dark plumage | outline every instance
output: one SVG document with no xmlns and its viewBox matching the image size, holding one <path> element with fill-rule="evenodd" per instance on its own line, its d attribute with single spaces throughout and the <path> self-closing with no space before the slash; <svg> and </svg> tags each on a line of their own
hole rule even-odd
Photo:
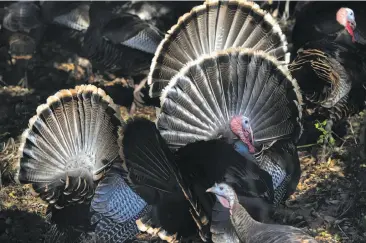
<svg viewBox="0 0 366 243">
<path fill-rule="evenodd" d="M 300 144 L 312 144 L 321 134 L 314 126 L 314 121 L 320 121 L 327 120 L 326 130 L 333 131 L 342 137 L 344 133 L 341 124 L 345 118 L 358 112 L 364 108 L 366 95 L 365 82 L 366 69 L 364 56 L 366 43 L 364 38 L 366 31 L 364 10 L 366 6 L 363 2 L 334 2 L 330 3 L 312 1 L 306 4 L 297 12 L 295 24 L 292 35 L 292 39 L 294 46 L 293 61 L 289 66 L 292 75 L 298 82 L 304 96 L 305 112 L 304 120 L 305 134 L 301 139 Z"/>
<path fill-rule="evenodd" d="M 313 243 L 318 242 L 301 230 L 291 226 L 277 225 L 261 223 L 253 219 L 244 207 L 239 202 L 238 197 L 235 192 L 234 189 L 225 183 L 215 184 L 215 185 L 207 190 L 208 192 L 212 192 L 219 198 L 223 205 L 225 207 L 230 209 L 230 220 L 240 241 L 240 242 L 253 243 L 300 243 L 304 242 Z"/>
<path fill-rule="evenodd" d="M 296 15 L 296 23 L 293 29 L 292 36 L 292 42 L 294 46 L 294 53 L 306 43 L 312 41 L 317 41 L 323 39 L 327 39 L 330 41 L 334 41 L 345 44 L 354 45 L 354 43 L 366 44 L 365 39 L 366 34 L 365 17 L 365 2 L 358 2 L 342 1 L 332 2 L 312 1 L 301 8 L 301 11 L 298 11 Z M 346 22 L 339 21 L 337 17 L 337 12 L 342 8 L 349 8 L 348 12 L 352 11 L 352 15 L 357 25 L 355 27 L 346 27 Z M 350 35 L 352 33 L 354 36 L 354 41 Z"/>
<path fill-rule="evenodd" d="M 245 205 L 255 218 L 262 220 L 268 217 L 268 211 L 272 209 L 273 195 L 273 187 L 270 175 L 261 169 L 253 162 L 244 160 L 230 145 L 222 141 L 215 140 L 190 144 L 180 149 L 174 156 L 168 147 L 153 123 L 143 119 L 137 119 L 128 123 L 121 135 L 123 148 L 123 154 L 128 172 L 128 177 L 134 189 L 146 202 L 154 207 L 152 215 L 148 222 L 154 228 L 160 227 L 170 235 L 173 235 L 172 240 L 176 238 L 173 234 L 178 233 L 177 237 L 194 237 L 197 231 L 196 224 L 191 215 L 190 210 L 200 226 L 201 236 L 207 239 L 208 235 L 208 224 L 211 218 L 211 212 L 215 201 L 210 195 L 205 193 L 205 187 L 217 180 L 224 180 L 236 187 L 239 191 Z M 263 210 L 258 215 L 258 209 Z"/>
<path fill-rule="evenodd" d="M 173 241 L 178 237 L 187 237 L 194 236 L 196 231 L 195 223 L 189 213 L 189 203 L 186 199 L 178 183 L 177 175 L 179 172 L 175 167 L 175 161 L 173 153 L 172 154 L 153 123 L 147 120 L 139 119 L 133 122 L 129 122 L 120 136 L 122 139 L 121 143 L 123 150 L 121 153 L 125 160 L 128 173 L 128 177 L 134 189 L 148 204 L 153 206 L 149 220 L 142 221 L 144 223 L 149 222 L 150 227 L 158 228 L 162 227 L 171 237 L 168 242 Z M 180 235 L 173 235 L 178 232 Z"/>
</svg>

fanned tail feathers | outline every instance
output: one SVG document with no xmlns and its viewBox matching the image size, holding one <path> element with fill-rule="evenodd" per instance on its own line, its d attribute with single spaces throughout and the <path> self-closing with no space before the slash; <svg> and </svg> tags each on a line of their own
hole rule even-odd
<svg viewBox="0 0 366 243">
<path fill-rule="evenodd" d="M 297 141 L 302 131 L 301 120 L 301 108 L 302 100 L 297 83 L 291 76 L 285 67 L 279 64 L 275 58 L 263 52 L 239 48 L 233 48 L 214 54 L 202 57 L 183 68 L 169 83 L 162 93 L 161 98 L 161 108 L 157 123 L 158 128 L 170 147 L 175 148 L 200 140 L 209 140 L 222 137 L 231 140 L 233 136 L 229 124 L 233 116 L 242 115 L 248 117 L 253 131 L 254 143 L 256 147 L 263 144 L 271 144 L 275 141 L 287 138 Z"/>
<path fill-rule="evenodd" d="M 179 19 L 177 24 L 173 26 L 158 47 L 151 65 L 148 83 L 151 87 L 150 92 L 150 97 L 155 97 L 159 96 L 162 90 L 179 70 L 192 61 L 196 60 L 203 55 L 226 49 L 233 47 L 250 48 L 254 50 L 262 50 L 275 57 L 284 63 L 288 63 L 289 57 L 286 38 L 276 21 L 270 14 L 264 11 L 255 3 L 240 0 L 238 1 L 208 1 L 201 5 L 194 8 L 188 13 L 184 15 Z"/>
<path fill-rule="evenodd" d="M 58 208 L 71 203 L 89 202 L 94 192 L 94 182 L 100 179 L 108 167 L 118 156 L 117 130 L 121 123 L 118 112 L 110 97 L 103 91 L 92 85 L 82 85 L 68 90 L 62 90 L 47 99 L 47 103 L 40 105 L 37 109 L 37 114 L 30 119 L 29 128 L 24 131 L 19 152 L 19 164 L 18 179 L 21 183 L 32 184 L 34 190 L 44 200 Z"/>
</svg>

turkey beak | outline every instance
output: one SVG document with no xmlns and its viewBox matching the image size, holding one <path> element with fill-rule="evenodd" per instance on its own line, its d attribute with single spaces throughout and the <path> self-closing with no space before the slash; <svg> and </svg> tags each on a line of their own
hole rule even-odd
<svg viewBox="0 0 366 243">
<path fill-rule="evenodd" d="M 212 187 L 207 189 L 206 192 L 208 192 L 215 193 L 216 189 L 216 185 L 218 184 L 214 183 L 216 184 Z"/>
<path fill-rule="evenodd" d="M 208 192 L 214 193 L 213 190 L 214 190 L 212 186 L 211 188 L 209 188 L 205 191 Z"/>
</svg>

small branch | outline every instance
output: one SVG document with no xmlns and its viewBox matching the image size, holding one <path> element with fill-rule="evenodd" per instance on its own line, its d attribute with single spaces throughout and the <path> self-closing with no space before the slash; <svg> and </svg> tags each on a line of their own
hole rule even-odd
<svg viewBox="0 0 366 243">
<path fill-rule="evenodd" d="M 316 143 L 312 143 L 314 144 L 309 144 L 297 146 L 298 149 L 301 148 L 311 147 L 315 145 L 319 145 Z"/>
<path fill-rule="evenodd" d="M 356 145 L 358 144 L 356 139 L 354 135 L 355 135 L 352 124 L 349 120 L 346 121 L 349 123 L 351 132 L 352 132 L 353 138 Z"/>
</svg>

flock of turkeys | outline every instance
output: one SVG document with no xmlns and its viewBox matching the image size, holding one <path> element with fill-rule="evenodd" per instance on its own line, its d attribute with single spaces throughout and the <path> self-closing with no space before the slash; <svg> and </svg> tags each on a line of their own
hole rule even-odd
<svg viewBox="0 0 366 243">
<path fill-rule="evenodd" d="M 89 84 L 59 91 L 38 107 L 22 137 L 17 178 L 21 184 L 31 184 L 37 195 L 49 204 L 48 217 L 52 225 L 45 242 L 134 242 L 141 231 L 169 242 L 317 242 L 297 227 L 268 224 L 273 211 L 295 191 L 301 174 L 297 146 L 310 121 L 322 119 L 333 125 L 365 108 L 366 50 L 366 5 L 361 2 L 317 2 L 281 3 L 282 16 L 290 13 L 296 20 L 291 36 L 286 37 L 283 27 L 283 18 L 275 18 L 271 10 L 252 2 L 241 0 L 203 2 L 140 3 L 138 11 L 132 9 L 129 3 L 103 2 L 22 2 L 8 3 L 0 12 L 2 20 L 2 42 L 8 46 L 9 55 L 23 65 L 24 75 L 22 84 L 28 87 L 27 66 L 45 37 L 58 39 L 62 45 L 89 61 L 86 68 L 91 77 L 95 68 L 113 72 L 118 76 L 131 78 L 133 85 L 126 94 L 131 99 L 126 99 L 116 86 L 99 87 Z M 136 118 L 125 121 L 120 117 L 119 106 L 143 106 L 156 106 L 157 120 L 153 122 L 142 118 Z M 155 16 L 148 14 L 154 10 Z"/>
</svg>

